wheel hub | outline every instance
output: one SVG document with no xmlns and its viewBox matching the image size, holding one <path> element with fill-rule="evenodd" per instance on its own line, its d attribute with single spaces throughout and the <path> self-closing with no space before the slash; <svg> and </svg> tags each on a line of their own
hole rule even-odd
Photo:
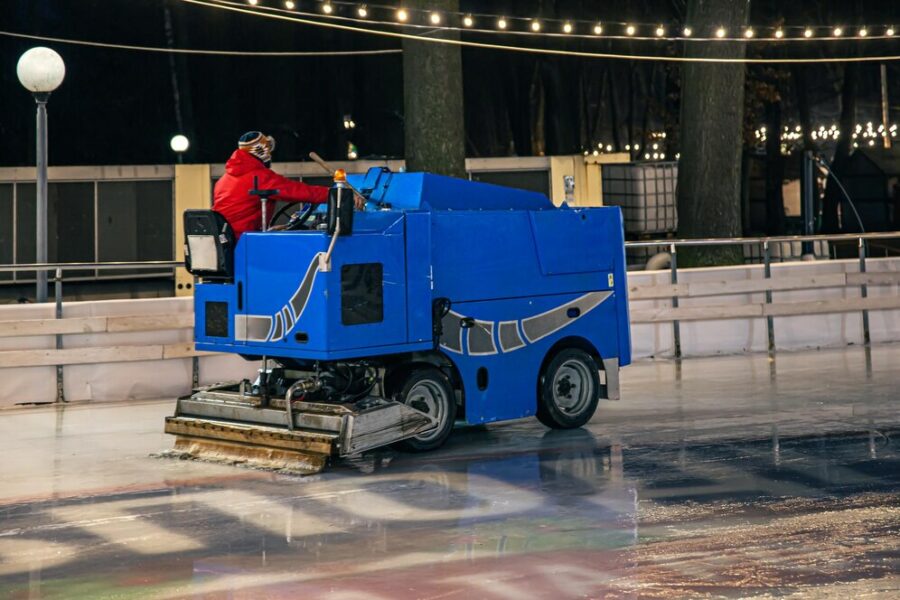
<svg viewBox="0 0 900 600">
<path fill-rule="evenodd" d="M 557 370 L 552 381 L 553 401 L 562 412 L 569 414 L 577 414 L 589 404 L 594 393 L 594 384 L 589 366 L 578 360 L 573 359 L 565 361 Z"/>
<path fill-rule="evenodd" d="M 419 439 L 425 441 L 440 434 L 443 422 L 446 417 L 444 407 L 447 400 L 443 391 L 438 384 L 428 381 L 421 381 L 412 387 L 407 396 L 406 404 L 411 407 L 437 420 L 439 425 L 433 430 L 415 437 Z"/>
<path fill-rule="evenodd" d="M 568 376 L 566 376 L 560 380 L 557 385 L 557 392 L 560 397 L 571 399 L 572 391 L 576 386 L 570 380 Z"/>
</svg>

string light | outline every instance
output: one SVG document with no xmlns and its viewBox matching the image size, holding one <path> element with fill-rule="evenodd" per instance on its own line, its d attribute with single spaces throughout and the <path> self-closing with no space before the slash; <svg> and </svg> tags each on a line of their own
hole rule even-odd
<svg viewBox="0 0 900 600">
<path fill-rule="evenodd" d="M 851 135 L 854 147 L 859 147 L 861 141 L 870 146 L 876 146 L 878 138 L 897 138 L 898 127 L 896 123 L 887 126 L 880 124 L 876 129 L 873 122 L 868 122 L 864 124 L 856 124 Z M 781 134 L 781 153 L 787 155 L 801 147 L 804 136 L 803 128 L 798 125 L 795 126 L 783 126 Z M 834 123 L 827 127 L 823 125 L 810 131 L 810 136 L 813 140 L 824 143 L 838 141 L 842 133 Z M 761 149 L 765 145 L 768 135 L 766 127 L 762 126 L 754 131 L 757 147 Z"/>
<path fill-rule="evenodd" d="M 493 30 L 553 36 L 560 33 L 582 37 L 607 35 L 606 27 L 600 21 L 574 20 L 565 21 L 559 20 L 541 21 L 536 18 L 508 17 L 484 14 L 484 19 L 495 18 Z M 894 25 L 860 26 L 852 30 L 852 35 L 845 35 L 845 26 L 835 25 L 828 27 L 820 25 L 816 26 L 764 28 L 772 33 L 768 39 L 787 42 L 814 39 L 821 42 L 841 37 L 857 40 L 894 38 L 898 33 Z M 420 28 L 423 21 L 431 26 L 450 29 L 476 27 L 475 19 L 471 13 L 449 13 L 427 9 L 412 9 L 394 7 L 394 21 Z M 692 38 L 694 34 L 693 28 L 685 24 L 679 29 L 664 23 L 613 23 L 620 28 L 618 35 L 612 32 L 611 39 L 616 39 L 620 36 L 642 40 L 658 39 L 674 41 Z M 365 4 L 350 0 L 318 0 L 320 14 L 331 16 L 339 14 L 342 6 L 362 18 L 380 21 Z M 732 34 L 724 24 L 698 36 L 700 41 L 707 41 L 707 34 L 715 40 L 728 40 L 765 41 L 766 37 L 751 26 L 747 26 Z M 302 4 L 294 0 L 276 0 L 283 9 L 293 11 Z M 253 8 L 271 3 L 257 0 L 245 0 Z M 192 3 L 207 4 L 206 0 L 183 0 Z M 866 61 L 889 57 L 859 57 Z M 818 30 L 828 31 L 831 35 L 818 35 Z M 523 24 L 524 31 L 517 31 L 519 22 Z M 493 28 L 488 26 L 479 31 L 488 32 Z M 832 59 L 822 62 L 836 62 Z"/>
</svg>

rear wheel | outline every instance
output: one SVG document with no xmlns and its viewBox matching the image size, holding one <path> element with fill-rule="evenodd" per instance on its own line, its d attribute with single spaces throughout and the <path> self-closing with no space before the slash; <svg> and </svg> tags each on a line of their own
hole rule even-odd
<svg viewBox="0 0 900 600">
<path fill-rule="evenodd" d="M 436 419 L 438 423 L 435 428 L 398 443 L 399 447 L 407 451 L 418 452 L 430 451 L 443 445 L 450 434 L 456 417 L 456 403 L 454 391 L 447 377 L 437 368 L 423 368 L 414 370 L 406 377 L 397 395 L 397 400 Z"/>
<path fill-rule="evenodd" d="M 557 429 L 577 428 L 588 422 L 595 412 L 600 396 L 601 387 L 598 369 L 594 359 L 585 351 L 575 348 L 568 348 L 560 351 L 551 359 L 540 376 L 537 418 L 546 426 Z"/>
</svg>

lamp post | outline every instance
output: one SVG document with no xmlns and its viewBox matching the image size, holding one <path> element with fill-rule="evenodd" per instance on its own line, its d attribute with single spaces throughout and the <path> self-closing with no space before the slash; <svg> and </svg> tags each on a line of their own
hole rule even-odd
<svg viewBox="0 0 900 600">
<path fill-rule="evenodd" d="M 46 105 L 50 95 L 62 82 L 65 76 L 65 65 L 60 55 L 53 50 L 45 47 L 35 47 L 25 52 L 20 58 L 17 65 L 17 75 L 22 85 L 33 94 L 37 105 L 36 128 L 36 263 L 47 263 L 47 114 Z M 36 302 L 47 302 L 47 271 L 37 271 Z"/>
</svg>

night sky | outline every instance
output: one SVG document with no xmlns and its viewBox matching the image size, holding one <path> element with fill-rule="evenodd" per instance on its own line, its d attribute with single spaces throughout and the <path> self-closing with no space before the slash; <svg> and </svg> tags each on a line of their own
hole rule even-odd
<svg viewBox="0 0 900 600">
<path fill-rule="evenodd" d="M 244 130 L 260 129 L 278 138 L 277 161 L 301 160 L 313 149 L 330 158 L 344 158 L 348 138 L 342 124 L 344 114 L 351 114 L 358 126 L 351 136 L 362 157 L 403 156 L 402 56 L 340 58 L 174 57 L 164 54 L 90 48 L 0 37 L 0 166 L 34 165 L 34 104 L 15 76 L 15 64 L 22 52 L 33 45 L 51 45 L 67 63 L 66 81 L 50 100 L 50 165 L 171 163 L 176 160 L 168 145 L 172 135 L 183 131 L 192 141 L 186 162 L 223 162 Z M 281 23 L 163 0 L 2 0 L 1 30 L 49 36 L 162 47 L 167 45 L 165 6 L 170 10 L 173 46 L 187 48 L 252 50 L 343 50 L 399 47 L 400 41 Z M 486 50 L 463 50 L 469 156 L 510 154 L 518 115 L 527 97 L 529 77 L 540 60 L 545 69 L 558 70 L 569 97 L 579 94 L 571 73 L 578 73 L 581 81 L 596 81 L 607 68 L 612 94 L 623 95 L 627 86 L 618 83 L 635 68 L 652 69 L 647 65 L 539 57 Z M 620 1 L 603 2 L 462 2 L 462 9 L 528 17 L 543 5 L 544 15 L 583 18 L 596 14 L 627 20 L 678 24 L 684 15 L 684 1 Z M 900 15 L 897 2 L 803 2 L 800 8 L 773 2 L 754 2 L 753 22 L 777 22 L 777 10 L 797 12 L 783 16 L 786 24 L 885 22 Z M 602 96 L 596 105 L 599 118 L 588 133 L 564 131 L 548 143 L 548 153 L 579 152 L 586 144 L 609 136 L 610 120 Z M 811 70 L 813 112 L 822 120 L 837 115 L 838 72 L 830 66 Z M 650 125 L 662 127 L 678 113 L 663 85 L 636 91 L 637 110 L 648 112 Z M 878 65 L 863 67 L 860 91 L 860 119 L 878 120 Z M 900 103 L 900 68 L 890 65 L 893 105 Z M 873 51 L 900 54 L 900 42 L 892 41 L 866 47 Z M 606 43 L 578 44 L 578 48 L 608 50 Z M 527 38 L 514 40 L 523 44 L 551 43 Z M 547 127 L 573 128 L 565 119 Z M 553 106 L 556 114 L 570 109 Z"/>
</svg>

